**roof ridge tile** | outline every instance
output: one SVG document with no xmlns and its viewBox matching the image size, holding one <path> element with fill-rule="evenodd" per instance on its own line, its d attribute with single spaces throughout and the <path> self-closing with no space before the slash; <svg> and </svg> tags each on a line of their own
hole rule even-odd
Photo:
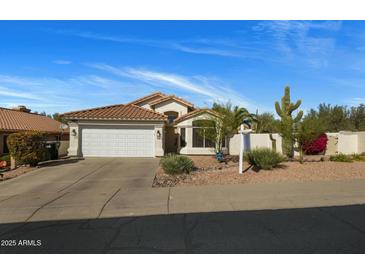
<svg viewBox="0 0 365 274">
<path fill-rule="evenodd" d="M 163 97 L 167 96 L 167 95 L 159 91 L 155 91 L 157 92 L 154 92 L 150 94 L 143 97 L 142 97 L 128 103 L 130 103 L 135 104 L 140 103 L 151 98 L 151 97 L 159 95 Z"/>
</svg>

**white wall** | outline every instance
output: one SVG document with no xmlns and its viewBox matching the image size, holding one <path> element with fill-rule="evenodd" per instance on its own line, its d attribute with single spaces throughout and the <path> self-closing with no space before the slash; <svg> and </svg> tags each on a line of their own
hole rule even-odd
<svg viewBox="0 0 365 274">
<path fill-rule="evenodd" d="M 358 137 L 357 133 L 353 132 L 339 132 L 338 139 L 338 152 L 341 153 L 346 154 L 350 154 L 357 153 L 358 149 Z"/>
<path fill-rule="evenodd" d="M 149 104 L 150 103 L 144 103 L 142 104 L 138 104 L 138 106 L 151 110 L 151 108 Z"/>
<path fill-rule="evenodd" d="M 60 141 L 60 145 L 58 149 L 58 156 L 64 156 L 68 154 L 69 142 L 70 141 Z"/>
<path fill-rule="evenodd" d="M 345 131 L 337 133 L 326 133 L 329 138 L 337 138 L 337 141 L 332 144 L 336 148 L 332 148 L 325 153 L 328 155 L 339 153 L 348 154 L 359 153 L 365 153 L 365 132 L 343 132 Z M 270 139 L 269 134 L 257 134 L 253 133 L 249 135 L 249 140 L 245 140 L 244 144 L 246 145 L 245 151 L 256 148 L 271 148 L 271 143 Z M 232 155 L 239 155 L 240 145 L 240 134 L 235 134 L 229 141 L 229 153 Z M 273 137 L 277 140 L 276 145 L 277 152 L 282 153 L 282 137 L 278 134 L 273 134 Z M 250 145 L 250 148 L 246 147 Z"/>
<path fill-rule="evenodd" d="M 251 149 L 260 148 L 272 148 L 272 142 L 269 134 L 257 134 L 253 133 L 251 134 L 245 135 L 244 146 L 244 150 L 246 151 L 250 151 Z M 232 155 L 239 155 L 240 145 L 240 134 L 235 134 L 229 141 L 229 153 Z M 276 151 L 280 153 L 282 152 L 282 140 L 280 135 L 275 133 L 276 134 L 272 134 L 274 139 L 276 140 Z"/>
<path fill-rule="evenodd" d="M 338 153 L 338 139 L 339 133 L 326 133 L 326 134 L 328 138 L 327 146 L 326 148 L 325 155 L 333 155 Z"/>
<path fill-rule="evenodd" d="M 358 137 L 358 153 L 365 153 L 365 132 L 363 131 L 364 132 L 359 132 L 357 133 Z"/>
</svg>

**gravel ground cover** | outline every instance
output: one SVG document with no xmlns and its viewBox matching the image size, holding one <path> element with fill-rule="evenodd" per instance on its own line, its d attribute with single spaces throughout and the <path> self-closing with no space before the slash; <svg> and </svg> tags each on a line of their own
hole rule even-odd
<svg viewBox="0 0 365 274">
<path fill-rule="evenodd" d="M 3 181 L 13 178 L 14 178 L 23 174 L 31 171 L 37 168 L 38 167 L 23 166 L 21 166 L 13 170 L 9 170 L 5 172 L 4 172 L 2 177 L 0 177 L 0 184 L 2 180 Z"/>
<path fill-rule="evenodd" d="M 160 167 L 157 173 L 153 186 L 157 187 L 162 186 L 182 186 L 197 185 L 220 184 L 252 183 L 271 182 L 304 182 L 342 180 L 361 179 L 365 179 L 365 162 L 356 162 L 348 163 L 324 161 L 320 161 L 320 156 L 315 162 L 312 158 L 302 164 L 298 162 L 285 162 L 279 167 L 272 170 L 263 170 L 255 171 L 245 162 L 243 168 L 247 170 L 242 174 L 238 174 L 238 167 L 237 158 L 232 160 L 227 163 L 218 163 L 213 157 L 207 156 L 191 156 L 190 158 L 193 160 L 197 169 L 189 175 L 170 176 L 165 174 Z"/>
</svg>

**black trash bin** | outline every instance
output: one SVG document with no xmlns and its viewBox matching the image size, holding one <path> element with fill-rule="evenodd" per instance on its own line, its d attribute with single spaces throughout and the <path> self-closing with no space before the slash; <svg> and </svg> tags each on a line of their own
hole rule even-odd
<svg viewBox="0 0 365 274">
<path fill-rule="evenodd" d="M 45 145 L 47 152 L 47 160 L 53 160 L 58 159 L 58 146 L 59 148 L 58 142 L 46 142 L 46 145 Z"/>
</svg>

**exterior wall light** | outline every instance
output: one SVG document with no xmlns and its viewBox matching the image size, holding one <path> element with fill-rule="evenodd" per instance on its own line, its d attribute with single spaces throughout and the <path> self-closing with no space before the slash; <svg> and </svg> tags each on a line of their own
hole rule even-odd
<svg viewBox="0 0 365 274">
<path fill-rule="evenodd" d="M 76 130 L 74 128 L 71 132 L 72 137 L 73 136 L 76 136 L 77 134 Z"/>
<path fill-rule="evenodd" d="M 159 129 L 157 132 L 157 139 L 160 140 L 161 138 L 161 133 Z"/>
</svg>

